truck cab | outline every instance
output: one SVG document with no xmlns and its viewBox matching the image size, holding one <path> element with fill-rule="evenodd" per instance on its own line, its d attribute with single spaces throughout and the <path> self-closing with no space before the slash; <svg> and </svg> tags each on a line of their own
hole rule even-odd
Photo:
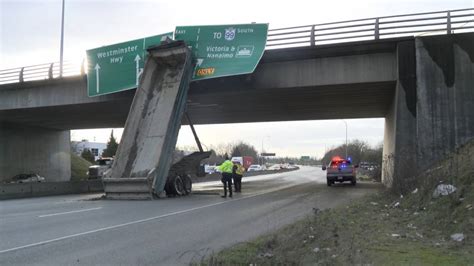
<svg viewBox="0 0 474 266">
<path fill-rule="evenodd" d="M 356 171 L 357 165 L 353 165 L 350 158 L 346 159 L 342 158 L 338 156 L 334 156 L 328 166 L 323 166 L 321 170 L 327 170 L 327 185 L 330 186 L 337 182 L 341 183 L 346 181 L 350 181 L 352 185 L 356 186 Z"/>
<path fill-rule="evenodd" d="M 113 158 L 109 157 L 103 157 L 97 160 L 97 165 L 93 165 L 89 167 L 88 172 L 88 179 L 101 179 L 105 172 L 106 171 L 112 167 L 113 162 Z"/>
</svg>

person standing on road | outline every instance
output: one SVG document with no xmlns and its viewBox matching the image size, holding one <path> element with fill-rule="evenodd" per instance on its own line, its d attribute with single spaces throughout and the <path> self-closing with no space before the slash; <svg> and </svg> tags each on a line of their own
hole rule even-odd
<svg viewBox="0 0 474 266">
<path fill-rule="evenodd" d="M 233 167 L 233 163 L 228 159 L 230 158 L 226 157 L 225 160 L 218 168 L 222 174 L 222 178 L 221 180 L 223 184 L 224 188 L 224 195 L 221 197 L 226 198 L 227 196 L 227 188 L 229 191 L 229 197 L 232 197 L 232 187 Z"/>
<path fill-rule="evenodd" d="M 235 192 L 241 192 L 241 182 L 245 168 L 239 163 L 241 162 L 235 162 L 234 166 L 233 167 L 233 177 Z"/>
</svg>

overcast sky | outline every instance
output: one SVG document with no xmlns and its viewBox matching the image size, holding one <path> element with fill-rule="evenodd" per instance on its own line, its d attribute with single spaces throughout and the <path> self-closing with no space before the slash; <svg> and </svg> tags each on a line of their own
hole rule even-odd
<svg viewBox="0 0 474 266">
<path fill-rule="evenodd" d="M 85 55 L 85 50 L 105 45 L 172 31 L 179 25 L 233 24 L 254 22 L 271 24 L 269 29 L 361 18 L 474 7 L 474 0 L 434 0 L 412 1 L 405 0 L 391 1 L 384 0 L 362 1 L 347 0 L 315 1 L 308 0 L 276 1 L 250 1 L 246 0 L 234 1 L 208 1 L 116 0 L 66 0 L 65 17 L 65 60 L 81 62 Z M 59 61 L 61 0 L 0 0 L 0 69 Z M 203 142 L 208 145 L 224 142 L 232 142 L 242 139 L 261 149 L 262 139 L 265 149 L 283 155 L 299 156 L 303 155 L 322 156 L 325 147 L 342 144 L 345 140 L 345 125 L 341 120 L 331 121 L 306 121 L 198 126 L 198 130 Z M 383 137 L 384 118 L 377 119 L 348 120 L 349 139 L 363 139 L 374 145 L 382 141 Z M 73 140 L 86 139 L 105 142 L 111 130 L 82 130 L 72 132 Z M 194 141 L 187 126 L 180 131 L 179 145 L 192 145 Z M 121 130 L 115 130 L 120 136 Z"/>
</svg>

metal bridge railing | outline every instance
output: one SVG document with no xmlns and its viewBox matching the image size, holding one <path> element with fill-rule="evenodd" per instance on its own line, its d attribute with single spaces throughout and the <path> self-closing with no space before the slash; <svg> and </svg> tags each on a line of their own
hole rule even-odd
<svg viewBox="0 0 474 266">
<path fill-rule="evenodd" d="M 361 40 L 377 40 L 383 38 L 388 38 L 429 34 L 446 34 L 466 32 L 474 30 L 474 8 L 453 10 L 390 16 L 361 19 L 292 27 L 269 30 L 267 45 L 267 49 L 273 49 L 303 46 L 312 46 L 325 44 L 347 42 Z"/>
<path fill-rule="evenodd" d="M 269 30 L 266 49 L 276 49 L 292 47 L 309 46 L 365 40 L 378 40 L 378 39 L 420 35 L 447 34 L 467 32 L 471 32 L 474 27 L 474 8 L 467 8 L 457 10 L 430 12 L 359 19 L 353 20 L 274 29 Z M 10 69 L 0 70 L 0 84 L 16 83 L 26 81 L 59 78 L 59 62 L 22 67 Z M 84 75 L 86 67 L 84 61 L 80 65 L 69 62 L 65 62 L 63 66 L 63 76 Z"/>
<path fill-rule="evenodd" d="M 60 65 L 58 61 L 53 63 L 48 63 L 29 66 L 8 69 L 0 70 L 0 84 L 17 83 L 36 80 L 54 79 L 60 77 Z M 84 61 L 81 65 L 76 62 L 65 61 L 63 64 L 63 77 L 71 76 L 84 75 L 85 71 L 84 66 Z"/>
</svg>

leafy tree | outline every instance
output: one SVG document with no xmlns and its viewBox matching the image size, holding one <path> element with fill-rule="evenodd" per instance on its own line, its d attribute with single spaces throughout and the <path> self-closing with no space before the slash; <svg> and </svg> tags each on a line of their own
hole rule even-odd
<svg viewBox="0 0 474 266">
<path fill-rule="evenodd" d="M 275 164 L 294 163 L 300 165 L 320 165 L 321 161 L 317 158 L 315 157 L 311 157 L 308 159 L 300 157 L 291 157 L 285 156 L 287 157 L 266 157 L 265 161 L 269 163 Z"/>
<path fill-rule="evenodd" d="M 347 144 L 347 153 L 352 159 L 355 164 L 359 164 L 362 161 L 366 161 L 381 164 L 382 156 L 382 152 L 383 148 L 382 145 L 378 145 L 375 149 L 371 148 L 365 141 L 357 140 L 353 140 Z M 327 151 L 321 161 L 327 164 L 330 162 L 332 157 L 336 156 L 345 157 L 346 149 L 346 145 L 344 144 L 339 146 L 338 146 Z"/>
<path fill-rule="evenodd" d="M 92 163 L 95 163 L 95 157 L 91 151 L 92 150 L 86 149 L 84 149 L 81 154 L 81 157 L 88 161 Z"/>
<path fill-rule="evenodd" d="M 362 157 L 361 161 L 369 162 L 374 163 L 379 166 L 382 165 L 383 144 L 381 143 L 374 148 L 368 149 L 363 155 L 362 153 Z"/>
<path fill-rule="evenodd" d="M 115 156 L 116 153 L 119 145 L 116 140 L 113 134 L 113 130 L 112 130 L 109 141 L 107 143 L 106 150 L 105 148 L 102 154 L 102 157 L 111 157 Z"/>
<path fill-rule="evenodd" d="M 258 153 L 254 146 L 251 145 L 241 141 L 233 146 L 231 152 L 231 157 L 251 156 L 252 158 L 253 156 L 254 162 L 258 157 Z"/>
</svg>

